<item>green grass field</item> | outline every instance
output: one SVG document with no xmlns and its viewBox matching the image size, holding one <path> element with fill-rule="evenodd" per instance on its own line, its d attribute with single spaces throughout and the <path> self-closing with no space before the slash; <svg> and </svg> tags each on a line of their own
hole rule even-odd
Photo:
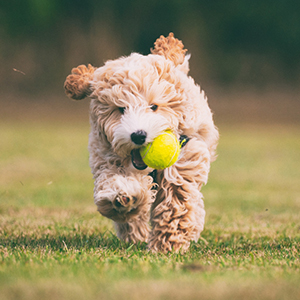
<svg viewBox="0 0 300 300">
<path fill-rule="evenodd" d="M 220 126 L 221 139 L 218 150 L 219 156 L 217 161 L 213 163 L 208 184 L 203 189 L 207 214 L 205 229 L 199 242 L 192 244 L 189 251 L 183 255 L 171 253 L 167 255 L 149 253 L 145 244 L 133 245 L 121 243 L 116 237 L 111 222 L 99 215 L 93 202 L 93 182 L 88 163 L 87 145 L 89 128 L 87 123 L 47 122 L 18 123 L 2 122 L 0 126 L 0 300 L 25 299 L 35 300 L 40 299 L 143 299 L 181 299 L 300 299 L 300 128 L 288 126 Z"/>
</svg>

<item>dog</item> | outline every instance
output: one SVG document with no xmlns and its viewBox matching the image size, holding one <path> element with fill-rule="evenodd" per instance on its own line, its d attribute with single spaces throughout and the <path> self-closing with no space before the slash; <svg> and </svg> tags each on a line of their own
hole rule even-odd
<svg viewBox="0 0 300 300">
<path fill-rule="evenodd" d="M 204 227 L 205 215 L 203 198 L 200 189 L 207 181 L 211 163 L 216 157 L 215 153 L 219 136 L 205 94 L 188 74 L 190 55 L 186 55 L 186 50 L 181 42 L 171 32 L 168 37 L 161 36 L 156 41 L 150 55 L 145 56 L 134 52 L 127 57 L 107 61 L 102 67 L 96 68 L 90 65 L 81 65 L 73 69 L 64 84 L 66 94 L 72 99 L 79 100 L 88 96 L 91 98 L 90 111 L 89 162 L 94 178 L 94 202 L 102 215 L 113 220 L 119 238 L 129 243 L 147 242 L 150 250 L 154 252 L 185 252 L 189 247 L 191 241 L 197 241 Z M 139 154 L 139 148 L 151 142 L 165 130 L 171 130 L 180 141 L 184 141 L 179 157 L 175 164 L 163 170 L 154 170 L 145 165 Z"/>
</svg>

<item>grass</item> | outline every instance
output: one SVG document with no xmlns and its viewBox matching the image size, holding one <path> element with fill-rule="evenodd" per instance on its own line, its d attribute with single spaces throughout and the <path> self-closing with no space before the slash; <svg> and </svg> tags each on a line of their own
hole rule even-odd
<svg viewBox="0 0 300 300">
<path fill-rule="evenodd" d="M 300 224 L 299 220 L 300 200 L 300 158 L 300 128 L 288 126 L 249 127 L 245 126 L 220 126 L 221 138 L 218 150 L 219 158 L 212 166 L 209 183 L 203 189 L 207 213 L 205 229 L 198 243 L 194 243 L 185 255 L 171 253 L 167 255 L 149 253 L 145 244 L 133 245 L 123 243 L 116 238 L 111 222 L 98 214 L 93 203 L 93 183 L 88 164 L 87 142 L 89 129 L 87 124 L 75 123 L 62 124 L 46 122 L 36 123 L 0 123 L 0 292 L 2 300 L 25 299 L 134 299 L 291 299 L 300 299 Z"/>
</svg>

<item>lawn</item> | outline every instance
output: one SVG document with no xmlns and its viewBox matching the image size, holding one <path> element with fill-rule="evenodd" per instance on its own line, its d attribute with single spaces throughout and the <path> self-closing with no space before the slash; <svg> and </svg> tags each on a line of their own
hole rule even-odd
<svg viewBox="0 0 300 300">
<path fill-rule="evenodd" d="M 232 126 L 220 125 L 221 138 L 218 150 L 219 156 L 217 161 L 213 163 L 208 184 L 203 189 L 207 214 L 205 229 L 199 242 L 193 244 L 185 255 L 171 253 L 166 255 L 149 253 L 145 244 L 133 245 L 122 243 L 116 237 L 111 222 L 99 215 L 93 202 L 93 182 L 88 163 L 87 145 L 89 128 L 87 123 L 78 122 L 1 122 L 0 127 L 0 300 L 27 299 L 33 300 L 40 299 L 143 299 L 173 299 L 300 299 L 300 128 L 295 126 Z"/>
</svg>

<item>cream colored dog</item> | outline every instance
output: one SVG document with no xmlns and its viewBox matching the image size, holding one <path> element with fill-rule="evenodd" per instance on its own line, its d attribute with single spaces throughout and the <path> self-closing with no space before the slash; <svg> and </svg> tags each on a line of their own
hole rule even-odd
<svg viewBox="0 0 300 300">
<path fill-rule="evenodd" d="M 127 242 L 146 241 L 152 251 L 186 251 L 191 241 L 197 241 L 204 226 L 205 212 L 200 187 L 207 182 L 210 164 L 214 160 L 218 137 L 218 132 L 213 122 L 212 115 L 204 93 L 191 77 L 187 76 L 189 69 L 188 61 L 190 56 L 185 54 L 184 45 L 171 34 L 166 38 L 162 36 L 156 41 L 152 54 L 145 56 L 136 53 L 112 61 L 108 61 L 101 68 L 87 67 L 82 65 L 72 70 L 72 74 L 67 77 L 65 84 L 66 93 L 71 98 L 78 100 L 91 96 L 90 114 L 91 132 L 89 138 L 90 164 L 95 181 L 94 199 L 100 213 L 114 221 L 118 237 Z M 186 142 L 182 148 L 178 161 L 166 170 L 153 170 L 143 163 L 138 150 L 141 146 L 150 142 L 166 129 L 170 129 L 181 140 L 185 138 Z"/>
</svg>

